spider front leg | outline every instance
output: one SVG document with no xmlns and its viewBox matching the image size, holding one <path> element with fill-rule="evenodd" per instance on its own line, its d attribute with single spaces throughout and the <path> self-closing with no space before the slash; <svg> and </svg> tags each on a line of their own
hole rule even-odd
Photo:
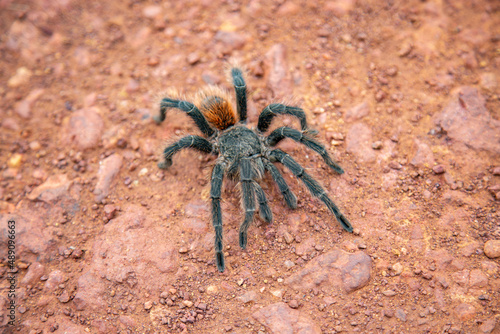
<svg viewBox="0 0 500 334">
<path fill-rule="evenodd" d="M 223 251 L 223 241 L 222 218 L 221 208 L 220 203 L 223 178 L 225 169 L 225 165 L 221 163 L 217 163 L 214 167 L 212 171 L 211 179 L 211 183 L 210 196 L 212 203 L 212 220 L 215 232 L 215 244 L 214 244 L 216 260 L 216 264 L 219 272 L 223 272 L 225 268 L 224 256 Z"/>
<path fill-rule="evenodd" d="M 323 145 L 312 139 L 304 135 L 303 132 L 285 126 L 276 129 L 268 136 L 266 140 L 269 146 L 276 146 L 279 142 L 285 138 L 290 138 L 302 144 L 318 153 L 323 159 L 327 165 L 338 173 L 343 175 L 344 171 L 335 161 L 334 162 L 328 153 Z"/>
<path fill-rule="evenodd" d="M 172 164 L 172 156 L 176 153 L 182 149 L 187 148 L 193 148 L 205 153 L 215 153 L 213 145 L 207 140 L 199 136 L 190 135 L 180 139 L 180 140 L 169 146 L 164 149 L 163 155 L 164 161 L 158 163 L 158 167 L 162 169 L 168 169 Z"/>
<path fill-rule="evenodd" d="M 237 109 L 241 123 L 246 123 L 247 115 L 247 107 L 246 84 L 243 77 L 243 74 L 240 68 L 231 68 L 231 74 L 236 95 L 237 105 Z"/>
<path fill-rule="evenodd" d="M 155 122 L 159 124 L 164 121 L 166 116 L 166 112 L 168 108 L 176 108 L 187 113 L 193 120 L 202 133 L 209 137 L 213 135 L 215 131 L 210 126 L 203 114 L 200 111 L 193 103 L 185 101 L 168 98 L 163 98 L 160 104 L 160 115 L 154 117 Z"/>
<path fill-rule="evenodd" d="M 242 191 L 242 197 L 243 207 L 245 211 L 245 216 L 244 220 L 240 226 L 239 237 L 239 243 L 241 248 L 244 249 L 246 248 L 247 240 L 247 231 L 253 219 L 255 211 L 255 198 L 252 173 L 252 169 L 251 162 L 249 158 L 242 158 L 240 161 L 240 176 Z"/>
<path fill-rule="evenodd" d="M 277 103 L 273 103 L 265 107 L 259 116 L 257 128 L 260 132 L 265 132 L 270 125 L 273 118 L 278 115 L 289 115 L 297 117 L 300 120 L 301 128 L 303 131 L 307 130 L 312 133 L 317 133 L 317 130 L 308 129 L 305 113 L 302 108 L 289 106 L 282 104 Z"/>
<path fill-rule="evenodd" d="M 297 163 L 294 159 L 280 149 L 276 149 L 269 152 L 269 157 L 278 161 L 284 165 L 297 177 L 303 182 L 310 191 L 312 195 L 320 199 L 335 216 L 338 221 L 345 230 L 352 233 L 353 228 L 347 218 L 342 214 L 338 208 L 328 196 L 325 191 L 318 182 L 313 179 L 310 175 L 305 172 L 304 168 Z"/>
</svg>

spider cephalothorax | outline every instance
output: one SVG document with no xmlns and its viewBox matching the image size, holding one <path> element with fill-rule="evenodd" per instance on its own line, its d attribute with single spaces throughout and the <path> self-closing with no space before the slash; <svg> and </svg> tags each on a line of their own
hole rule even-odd
<svg viewBox="0 0 500 334">
<path fill-rule="evenodd" d="M 276 103 L 268 105 L 260 114 L 256 130 L 245 127 L 247 116 L 246 85 L 240 68 L 231 68 L 231 75 L 236 94 L 238 121 L 227 92 L 217 87 L 210 87 L 201 91 L 196 98 L 196 105 L 190 102 L 164 97 L 160 105 L 160 115 L 154 118 L 157 123 L 164 122 L 167 108 L 176 108 L 185 112 L 190 116 L 207 139 L 194 135 L 184 137 L 164 149 L 163 160 L 158 164 L 160 168 L 168 168 L 172 163 L 172 156 L 183 148 L 191 148 L 218 156 L 212 171 L 210 194 L 212 209 L 212 220 L 215 231 L 215 250 L 217 267 L 220 272 L 224 271 L 223 239 L 221 205 L 220 206 L 222 183 L 224 175 L 236 180 L 240 181 L 242 202 L 246 214 L 239 230 L 239 244 L 242 249 L 246 249 L 247 239 L 247 230 L 253 219 L 257 201 L 262 219 L 270 223 L 273 217 L 263 190 L 257 181 L 268 171 L 276 183 L 288 206 L 294 210 L 297 206 L 297 201 L 283 177 L 273 162 L 281 163 L 303 182 L 313 195 L 323 201 L 346 231 L 352 232 L 352 226 L 329 197 L 323 188 L 293 158 L 283 151 L 274 147 L 283 139 L 289 138 L 303 144 L 321 155 L 327 165 L 340 174 L 345 171 L 333 161 L 322 144 L 313 139 L 315 131 L 308 128 L 304 111 L 300 108 Z M 300 119 L 301 131 L 288 127 L 279 127 L 266 136 L 264 135 L 276 115 L 290 115 Z"/>
</svg>

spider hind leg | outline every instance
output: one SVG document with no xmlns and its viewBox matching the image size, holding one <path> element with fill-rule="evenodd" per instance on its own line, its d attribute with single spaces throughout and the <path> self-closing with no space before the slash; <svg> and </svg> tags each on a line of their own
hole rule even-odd
<svg viewBox="0 0 500 334">
<path fill-rule="evenodd" d="M 284 165 L 296 176 L 304 183 L 314 197 L 315 196 L 321 200 L 335 216 L 337 220 L 346 231 L 350 232 L 354 231 L 350 223 L 345 216 L 341 213 L 339 209 L 328 196 L 325 191 L 318 182 L 313 179 L 310 175 L 305 172 L 304 168 L 297 163 L 294 159 L 280 149 L 276 149 L 268 153 L 270 157 L 280 162 Z"/>
<path fill-rule="evenodd" d="M 219 272 L 223 272 L 225 268 L 224 256 L 223 251 L 223 241 L 222 218 L 221 208 L 220 204 L 222 184 L 223 180 L 224 172 L 224 165 L 220 163 L 215 165 L 212 171 L 211 179 L 211 183 L 210 196 L 212 203 L 212 220 L 215 232 L 215 240 L 214 244 L 216 259 L 216 264 Z"/>
<path fill-rule="evenodd" d="M 267 137 L 267 141 L 268 145 L 273 146 L 277 145 L 280 141 L 286 138 L 290 138 L 302 144 L 316 152 L 321 156 L 327 165 L 338 173 L 343 175 L 344 170 L 331 158 L 326 149 L 323 145 L 311 138 L 306 135 L 302 132 L 288 127 L 280 127 L 275 130 Z"/>
<path fill-rule="evenodd" d="M 251 162 L 249 158 L 242 158 L 240 161 L 240 174 L 242 193 L 242 199 L 243 205 L 245 212 L 245 217 L 243 222 L 241 223 L 239 233 L 239 243 L 241 248 L 245 250 L 247 243 L 247 232 L 250 225 L 253 219 L 255 211 L 255 197 Z"/>
<path fill-rule="evenodd" d="M 270 209 L 264 192 L 260 185 L 255 181 L 254 180 L 253 184 L 256 196 L 259 203 L 259 214 L 262 219 L 268 223 L 271 223 L 273 218 L 272 213 Z"/>
</svg>

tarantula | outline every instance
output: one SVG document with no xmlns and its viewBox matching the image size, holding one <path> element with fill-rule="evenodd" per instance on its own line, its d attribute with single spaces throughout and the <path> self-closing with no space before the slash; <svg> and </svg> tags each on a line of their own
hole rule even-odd
<svg viewBox="0 0 500 334">
<path fill-rule="evenodd" d="M 263 177 L 265 171 L 269 172 L 280 190 L 287 205 L 294 210 L 297 206 L 297 200 L 277 168 L 272 162 L 279 162 L 289 169 L 295 176 L 301 180 L 313 195 L 323 201 L 346 231 L 352 232 L 352 226 L 320 185 L 288 154 L 274 146 L 284 139 L 289 138 L 303 144 L 319 154 L 328 166 L 341 175 L 344 170 L 330 157 L 324 146 L 312 138 L 317 132 L 308 127 L 304 111 L 300 108 L 277 103 L 270 104 L 264 108 L 259 117 L 256 130 L 245 126 L 247 118 L 247 89 L 241 68 L 233 67 L 230 72 L 236 95 L 238 119 L 230 102 L 229 93 L 218 87 L 209 87 L 198 92 L 196 104 L 183 100 L 166 97 L 160 101 L 160 114 L 154 118 L 158 124 L 165 120 L 166 112 L 169 108 L 177 108 L 189 115 L 207 139 L 196 135 L 189 135 L 166 147 L 163 152 L 163 160 L 157 165 L 164 170 L 172 165 L 172 156 L 184 148 L 191 148 L 218 156 L 211 173 L 210 187 L 210 195 L 212 210 L 212 220 L 215 231 L 215 246 L 216 264 L 219 271 L 223 272 L 225 268 L 223 249 L 223 238 L 221 204 L 221 191 L 223 180 L 225 174 L 231 179 L 240 181 L 241 188 L 242 204 L 245 211 L 245 216 L 239 230 L 239 245 L 243 250 L 247 246 L 247 231 L 256 211 L 256 198 L 259 205 L 261 218 L 269 224 L 272 220 L 272 214 L 263 190 L 257 181 Z M 277 128 L 268 135 L 263 135 L 268 129 L 273 118 L 278 115 L 290 115 L 300 119 L 301 131 L 286 126 Z"/>
</svg>

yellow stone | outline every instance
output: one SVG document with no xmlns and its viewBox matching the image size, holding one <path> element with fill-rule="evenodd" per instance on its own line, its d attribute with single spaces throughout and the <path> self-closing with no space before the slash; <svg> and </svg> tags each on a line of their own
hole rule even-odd
<svg viewBox="0 0 500 334">
<path fill-rule="evenodd" d="M 17 168 L 20 166 L 22 159 L 22 155 L 18 153 L 15 153 L 8 161 L 7 163 L 9 168 Z"/>
</svg>

